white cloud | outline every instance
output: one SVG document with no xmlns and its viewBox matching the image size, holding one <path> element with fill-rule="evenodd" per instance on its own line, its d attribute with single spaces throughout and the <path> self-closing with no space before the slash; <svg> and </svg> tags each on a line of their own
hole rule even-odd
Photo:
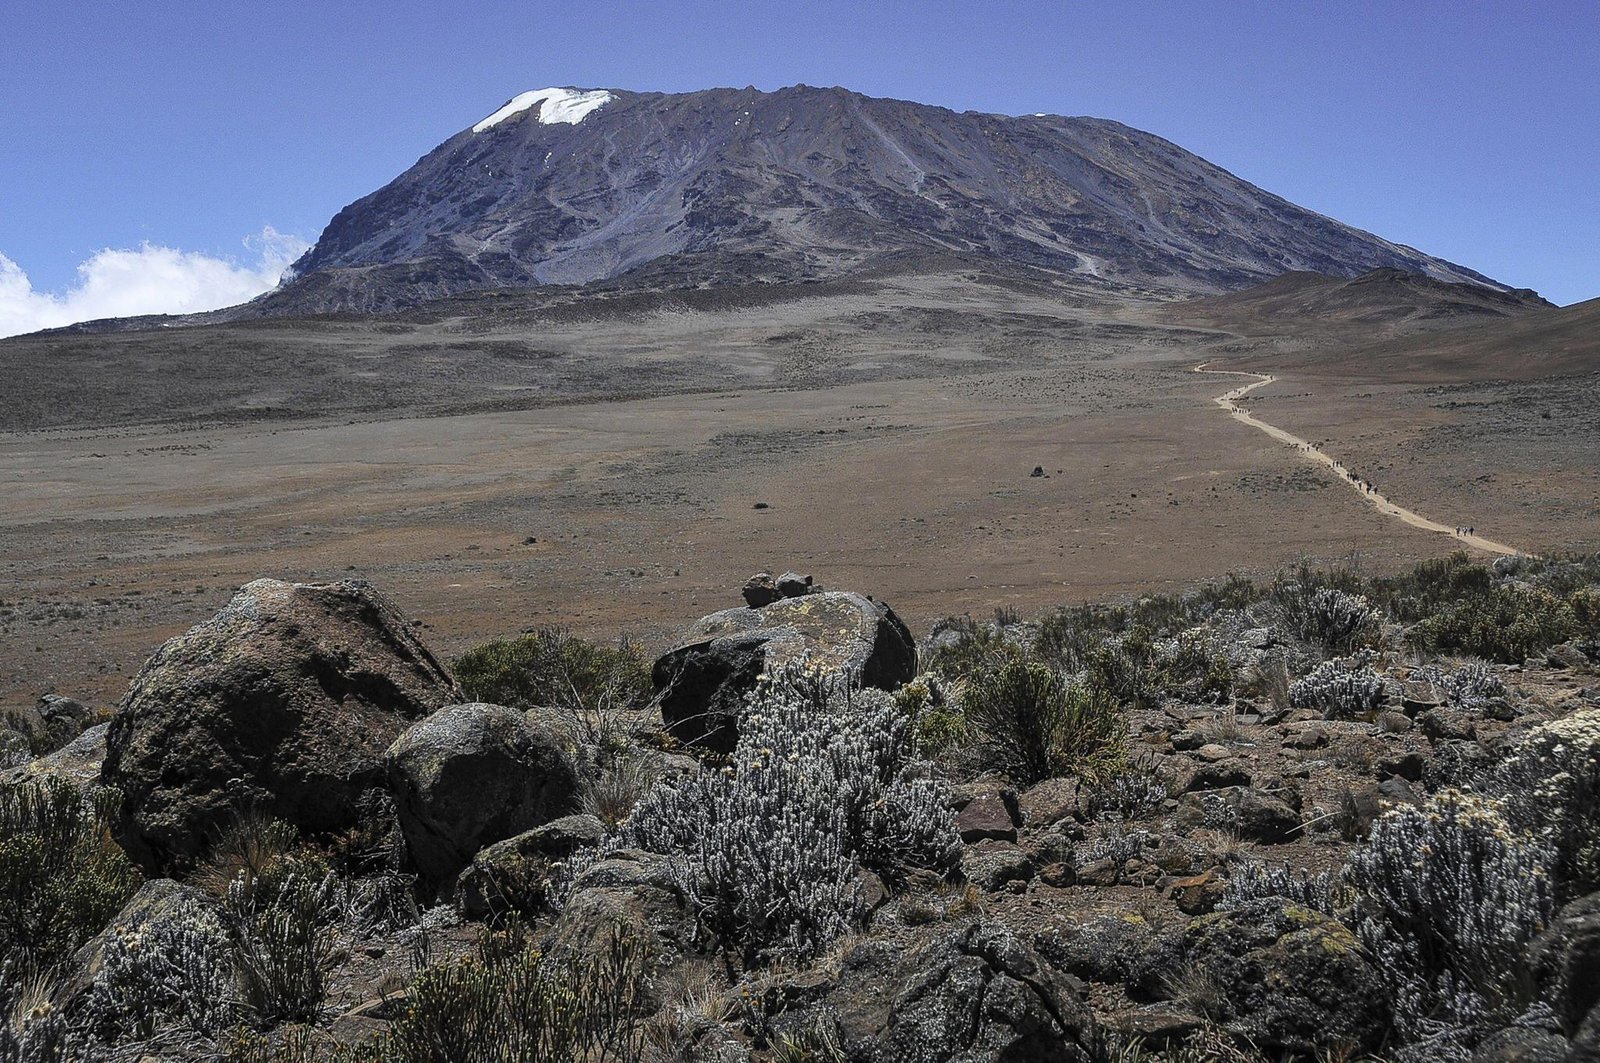
<svg viewBox="0 0 1600 1063">
<path fill-rule="evenodd" d="M 102 249 L 77 266 L 78 281 L 62 294 L 35 291 L 26 273 L 15 262 L 0 252 L 0 338 L 93 319 L 163 313 L 191 313 L 239 304 L 275 287 L 290 265 L 310 246 L 305 240 L 266 227 L 256 236 L 242 241 L 257 260 L 253 265 L 146 243 L 137 249 Z"/>
</svg>

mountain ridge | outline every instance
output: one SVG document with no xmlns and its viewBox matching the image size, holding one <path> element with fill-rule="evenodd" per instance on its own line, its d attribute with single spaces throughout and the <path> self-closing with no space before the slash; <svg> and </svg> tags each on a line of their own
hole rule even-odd
<svg viewBox="0 0 1600 1063">
<path fill-rule="evenodd" d="M 611 281 L 651 267 L 690 283 L 718 283 L 718 263 L 734 262 L 739 279 L 789 281 L 838 277 L 905 255 L 971 255 L 1079 280 L 1182 294 L 1228 291 L 1299 269 L 1347 277 L 1389 266 L 1451 282 L 1504 288 L 1485 276 L 1290 203 L 1161 138 L 1108 119 L 1046 115 L 1003 116 L 800 85 L 768 92 L 751 88 L 679 93 L 554 89 L 523 94 L 475 126 L 463 127 L 386 185 L 338 212 L 286 284 L 247 306 L 250 314 L 391 310 L 470 290 Z M 542 118 L 548 100 L 517 101 L 554 93 L 590 99 L 575 120 Z"/>
</svg>

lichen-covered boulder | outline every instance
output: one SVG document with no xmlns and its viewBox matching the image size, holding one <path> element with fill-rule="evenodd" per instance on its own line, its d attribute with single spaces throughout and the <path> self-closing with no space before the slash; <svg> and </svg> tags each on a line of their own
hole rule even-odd
<svg viewBox="0 0 1600 1063">
<path fill-rule="evenodd" d="M 163 645 L 137 675 L 111 721 L 102 778 L 125 796 L 124 845 L 147 869 L 185 868 L 241 809 L 253 807 L 315 835 L 354 827 L 362 793 L 383 783 L 383 755 L 404 727 L 456 699 L 455 683 L 393 604 L 362 580 L 303 585 L 262 578 L 241 588 L 217 615 Z"/>
<path fill-rule="evenodd" d="M 930 942 L 922 948 L 884 964 L 889 955 L 866 945 L 859 958 L 846 957 L 838 988 L 828 995 L 850 1058 L 881 1063 L 904 1060 L 949 1063 L 1088 1063 L 1095 1038 L 1093 1017 L 1070 983 L 1002 924 L 980 921 Z"/>
<path fill-rule="evenodd" d="M 483 847 L 579 811 L 582 793 L 578 772 L 556 728 L 535 716 L 498 705 L 477 703 L 448 706 L 405 730 L 387 751 L 386 764 L 400 825 L 413 861 L 425 881 L 437 885 L 459 872 Z"/>
<path fill-rule="evenodd" d="M 560 818 L 533 829 L 483 847 L 458 877 L 455 899 L 464 916 L 477 919 L 513 911 L 529 915 L 539 911 L 546 902 L 553 878 L 570 856 L 579 849 L 597 845 L 604 836 L 604 826 L 595 815 L 582 813 Z"/>
<path fill-rule="evenodd" d="M 1187 966 L 1196 976 L 1208 979 L 1225 997 L 1225 1027 L 1262 1048 L 1309 1055 L 1319 1048 L 1338 1045 L 1374 1048 L 1389 1025 L 1385 991 L 1375 968 L 1355 936 L 1336 919 L 1274 897 L 1194 920 L 1184 934 L 1183 945 Z"/>
<path fill-rule="evenodd" d="M 109 723 L 102 723 L 88 728 L 61 748 L 20 766 L 0 771 L 0 784 L 40 782 L 47 778 L 60 778 L 80 790 L 86 790 L 98 785 L 106 752 L 106 741 Z"/>
<path fill-rule="evenodd" d="M 678 639 L 675 645 L 655 662 L 652 674 L 663 719 L 670 733 L 681 741 L 725 752 L 732 750 L 736 740 L 736 717 L 743 699 L 763 673 L 800 660 L 824 672 L 852 674 L 860 684 L 891 691 L 915 675 L 916 647 L 907 628 L 888 606 L 852 592 L 820 592 L 779 600 L 759 608 L 730 609 L 702 618 Z"/>
</svg>

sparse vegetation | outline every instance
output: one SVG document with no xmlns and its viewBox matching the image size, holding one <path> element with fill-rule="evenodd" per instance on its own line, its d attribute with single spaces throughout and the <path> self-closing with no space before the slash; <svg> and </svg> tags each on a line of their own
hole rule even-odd
<svg viewBox="0 0 1600 1063">
<path fill-rule="evenodd" d="M 1122 760 L 1126 719 L 1109 697 L 1082 683 L 1067 679 L 1042 660 L 1019 657 L 972 675 L 961 697 L 962 715 L 981 736 L 993 764 L 1023 785 L 1056 775 L 1075 774 L 1098 776 L 1112 772 Z"/>
<path fill-rule="evenodd" d="M 514 639 L 492 641 L 464 653 L 454 663 L 454 672 L 468 699 L 525 709 L 552 708 L 563 710 L 592 740 L 616 710 L 640 706 L 651 694 L 649 671 L 637 650 L 627 642 L 606 646 L 587 641 L 560 629 L 544 627 Z"/>
<path fill-rule="evenodd" d="M 108 790 L 89 797 L 64 781 L 53 779 L 40 783 L 0 787 L 0 953 L 9 958 L 24 958 L 37 967 L 48 968 L 62 961 L 107 924 L 137 887 L 139 876 L 106 828 L 117 796 Z"/>
</svg>

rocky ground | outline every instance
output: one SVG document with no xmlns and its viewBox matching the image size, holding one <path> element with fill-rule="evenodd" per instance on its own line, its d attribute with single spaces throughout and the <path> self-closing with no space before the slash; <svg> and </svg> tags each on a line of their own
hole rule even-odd
<svg viewBox="0 0 1600 1063">
<path fill-rule="evenodd" d="M 1461 555 L 1393 578 L 1305 568 L 1262 584 L 1233 578 L 1169 596 L 912 631 L 883 603 L 790 574 L 752 578 L 744 602 L 683 628 L 647 675 L 632 649 L 594 646 L 552 631 L 484 646 L 448 664 L 429 650 L 426 633 L 369 585 L 256 582 L 146 663 L 108 722 L 70 699 L 48 698 L 3 736 L 11 767 L 0 781 L 0 934 L 50 976 L 46 992 L 0 977 L 13 1020 L 0 1035 L 48 1060 L 48 1044 L 74 1043 L 97 1058 L 368 1059 L 650 1058 L 691 1060 L 1591 1059 L 1600 1048 L 1592 928 L 1600 858 L 1600 559 L 1507 559 L 1488 569 Z M 119 800 L 98 813 L 117 838 L 58 845 L 79 864 L 17 862 L 38 822 L 6 796 L 45 781 L 70 820 L 71 795 L 113 785 Z M 849 697 L 827 677 L 842 673 L 866 684 Z M 535 1028 L 560 1049 L 525 1047 Z"/>
</svg>

